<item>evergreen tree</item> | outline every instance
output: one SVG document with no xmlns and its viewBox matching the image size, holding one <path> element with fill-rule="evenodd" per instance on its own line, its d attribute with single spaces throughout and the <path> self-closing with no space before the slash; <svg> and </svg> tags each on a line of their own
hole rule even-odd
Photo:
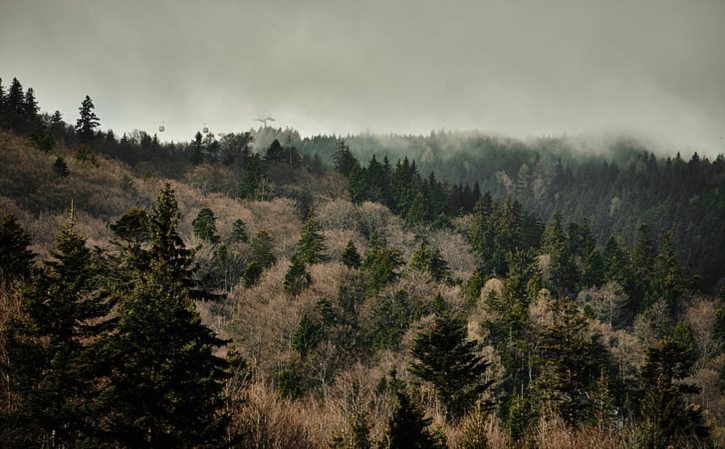
<svg viewBox="0 0 725 449">
<path fill-rule="evenodd" d="M 588 256 L 585 262 L 581 278 L 581 285 L 585 288 L 594 286 L 599 287 L 604 284 L 606 272 L 606 263 L 598 248 L 595 247 Z"/>
<path fill-rule="evenodd" d="M 294 254 L 291 259 L 291 264 L 285 276 L 284 283 L 284 288 L 287 293 L 294 296 L 300 293 L 312 283 L 312 278 L 300 256 L 298 254 Z"/>
<path fill-rule="evenodd" d="M 307 314 L 304 314 L 301 319 L 299 324 L 295 332 L 292 337 L 291 343 L 293 348 L 299 353 L 301 358 L 305 359 L 309 353 L 317 347 L 322 340 L 323 326 L 316 320 Z"/>
<path fill-rule="evenodd" d="M 558 296 L 563 296 L 573 294 L 579 279 L 579 275 L 573 254 L 567 241 L 556 241 L 548 243 L 549 259 L 549 270 L 551 290 L 557 293 Z"/>
<path fill-rule="evenodd" d="M 242 181 L 239 188 L 239 196 L 244 199 L 257 200 L 264 199 L 267 180 L 266 175 L 266 169 L 264 163 L 258 154 L 254 154 L 249 158 Z"/>
<path fill-rule="evenodd" d="M 63 178 L 71 174 L 69 169 L 68 171 L 68 165 L 62 157 L 58 156 L 53 163 L 53 170 L 58 177 Z"/>
<path fill-rule="evenodd" d="M 665 337 L 647 351 L 647 360 L 641 371 L 641 381 L 645 388 L 644 396 L 640 404 L 641 422 L 634 435 L 633 447 L 644 449 L 657 449 L 671 447 L 685 447 L 690 443 L 705 446 L 709 443 L 709 432 L 706 426 L 699 406 L 687 402 L 685 397 L 698 391 L 696 387 L 683 381 L 692 371 L 693 359 L 685 355 L 691 350 L 676 339 Z"/>
<path fill-rule="evenodd" d="M 203 136 L 198 130 L 191 143 L 191 163 L 195 165 L 201 164 L 204 161 Z"/>
<path fill-rule="evenodd" d="M 104 440 L 126 447 L 204 447 L 217 445 L 225 433 L 226 419 L 221 412 L 223 383 L 226 377 L 226 362 L 212 354 L 215 348 L 225 343 L 202 323 L 193 303 L 189 280 L 193 274 L 191 253 L 184 245 L 176 230 L 179 220 L 178 206 L 172 188 L 167 184 L 162 188 L 149 216 L 148 266 L 134 270 L 116 288 L 122 298 L 116 331 L 103 340 L 100 354 L 107 363 L 107 384 L 101 394 L 98 409 L 103 418 L 99 423 Z M 197 290 L 197 296 L 210 296 Z"/>
<path fill-rule="evenodd" d="M 649 233 L 649 227 L 643 224 L 638 227 L 631 256 L 631 266 L 630 270 L 633 276 L 633 286 L 631 294 L 634 299 L 634 304 L 636 309 L 647 305 L 645 296 L 649 287 L 649 283 L 656 253 L 656 249 L 654 243 L 651 239 Z"/>
<path fill-rule="evenodd" d="M 271 236 L 266 231 L 262 230 L 257 233 L 253 238 L 250 245 L 250 251 L 249 256 L 250 260 L 259 264 L 263 270 L 270 268 L 277 261 L 272 251 L 273 247 L 272 245 L 273 241 Z"/>
<path fill-rule="evenodd" d="M 17 279 L 27 276 L 30 272 L 34 255 L 29 249 L 31 242 L 30 237 L 21 227 L 14 216 L 7 214 L 0 217 L 0 282 L 11 282 Z"/>
<path fill-rule="evenodd" d="M 99 120 L 94 111 L 95 107 L 90 97 L 87 94 L 79 110 L 81 115 L 77 121 L 75 129 L 81 143 L 90 143 L 95 136 L 95 129 L 100 126 Z"/>
<path fill-rule="evenodd" d="M 345 177 L 349 177 L 355 168 L 359 168 L 359 163 L 352 154 L 348 145 L 341 139 L 337 150 L 334 155 L 335 169 Z"/>
<path fill-rule="evenodd" d="M 321 233 L 322 228 L 313 213 L 309 213 L 302 226 L 300 240 L 297 245 L 297 253 L 303 263 L 310 265 L 324 262 L 329 259 L 325 253 L 327 249 L 325 244 L 324 237 Z"/>
<path fill-rule="evenodd" d="M 631 276 L 629 270 L 629 256 L 624 245 L 619 237 L 611 236 L 606 243 L 602 254 L 606 264 L 606 279 L 609 281 L 616 281 L 629 292 L 631 291 Z"/>
<path fill-rule="evenodd" d="M 426 220 L 427 210 L 426 200 L 423 192 L 417 192 L 405 216 L 406 223 L 410 225 L 415 225 L 423 223 Z"/>
<path fill-rule="evenodd" d="M 200 239 L 211 243 L 216 244 L 220 242 L 220 238 L 217 234 L 216 225 L 216 217 L 211 209 L 207 208 L 202 208 L 192 223 L 193 231 L 195 236 Z"/>
<path fill-rule="evenodd" d="M 2 373 L 19 400 L 7 419 L 10 427 L 17 430 L 19 440 L 13 443 L 13 447 L 73 447 L 88 439 L 94 417 L 89 413 L 98 387 L 98 373 L 94 351 L 99 338 L 110 322 L 104 319 L 114 303 L 109 299 L 100 276 L 105 270 L 102 259 L 88 249 L 84 238 L 76 232 L 74 213 L 71 209 L 66 223 L 55 239 L 50 260 L 32 275 L 20 290 L 20 304 L 24 317 L 11 322 L 6 347 L 9 363 L 2 365 Z"/>
<path fill-rule="evenodd" d="M 246 225 L 242 219 L 238 219 L 234 221 L 232 231 L 230 238 L 230 241 L 234 243 L 245 243 L 249 242 L 249 237 Z"/>
<path fill-rule="evenodd" d="M 24 104 L 24 97 L 22 85 L 16 78 L 13 78 L 11 85 L 8 91 L 6 102 L 6 106 L 9 114 L 11 114 L 11 126 L 15 127 L 19 125 L 18 119 L 23 116 Z"/>
<path fill-rule="evenodd" d="M 422 380 L 433 383 L 450 416 L 457 419 L 464 415 L 490 386 L 492 381 L 485 381 L 485 373 L 489 364 L 476 351 L 478 342 L 467 340 L 467 328 L 464 320 L 445 312 L 438 315 L 432 328 L 416 337 L 413 344 L 412 354 L 417 360 L 410 368 L 411 372 Z"/>
<path fill-rule="evenodd" d="M 275 162 L 285 161 L 285 157 L 284 150 L 281 144 L 278 139 L 274 139 L 274 140 L 270 146 L 266 151 L 265 160 Z"/>
<path fill-rule="evenodd" d="M 551 318 L 540 331 L 539 338 L 540 355 L 536 363 L 541 373 L 532 386 L 539 404 L 546 410 L 555 412 L 568 423 L 573 424 L 583 419 L 592 406 L 590 393 L 602 369 L 608 366 L 607 351 L 599 340 L 598 335 L 588 336 L 586 331 L 587 323 L 572 299 L 551 299 L 547 305 L 547 312 Z"/>
<path fill-rule="evenodd" d="M 352 269 L 356 269 L 360 267 L 361 263 L 361 258 L 352 240 L 350 240 L 346 246 L 345 250 L 342 255 L 341 260 L 343 264 L 347 267 Z"/>
<path fill-rule="evenodd" d="M 393 413 L 388 423 L 381 446 L 384 449 L 443 449 L 446 445 L 438 439 L 430 429 L 430 419 L 425 417 L 423 413 L 417 405 L 413 403 L 407 393 L 402 388 L 396 392 L 397 403 Z"/>
<path fill-rule="evenodd" d="M 430 249 L 424 240 L 418 247 L 411 257 L 411 267 L 420 271 L 429 273 L 434 280 L 438 282 L 448 280 L 450 276 L 447 262 L 443 258 L 438 248 Z"/>
<path fill-rule="evenodd" d="M 38 103 L 36 99 L 34 89 L 29 87 L 26 92 L 25 97 L 23 103 L 23 115 L 28 123 L 32 123 L 38 118 L 39 108 Z"/>
<path fill-rule="evenodd" d="M 365 278 L 366 285 L 369 292 L 376 293 L 399 277 L 396 269 L 403 265 L 400 252 L 398 250 L 384 246 L 378 239 L 377 235 L 373 235 L 368 250 L 366 251 L 362 267 Z"/>
<path fill-rule="evenodd" d="M 255 285 L 265 270 L 271 267 L 276 262 L 276 258 L 272 252 L 272 237 L 265 231 L 259 231 L 253 238 L 250 244 L 250 248 L 248 260 L 248 264 L 244 272 L 243 278 L 245 287 L 249 288 Z"/>
<path fill-rule="evenodd" d="M 671 234 L 667 233 L 662 240 L 660 246 L 660 250 L 653 263 L 651 281 L 650 280 L 652 301 L 665 300 L 673 312 L 679 305 L 679 300 L 685 290 L 685 281 L 677 260 Z"/>
</svg>

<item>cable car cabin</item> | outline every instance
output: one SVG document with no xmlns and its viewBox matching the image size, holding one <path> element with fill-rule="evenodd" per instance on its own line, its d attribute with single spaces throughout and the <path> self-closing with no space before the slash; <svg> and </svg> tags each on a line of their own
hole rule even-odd
<svg viewBox="0 0 725 449">
<path fill-rule="evenodd" d="M 203 128 L 203 132 L 204 134 L 208 134 L 209 133 L 209 129 L 206 125 L 206 123 Z"/>
<path fill-rule="evenodd" d="M 163 123 L 158 127 L 158 131 L 160 132 L 164 132 L 165 130 L 165 126 Z"/>
</svg>

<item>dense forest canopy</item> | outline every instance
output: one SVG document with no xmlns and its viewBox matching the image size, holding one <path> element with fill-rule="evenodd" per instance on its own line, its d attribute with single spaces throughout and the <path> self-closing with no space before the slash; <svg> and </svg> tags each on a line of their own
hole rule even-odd
<svg viewBox="0 0 725 449">
<path fill-rule="evenodd" d="M 516 140 L 475 133 L 434 132 L 427 136 L 301 136 L 294 130 L 268 127 L 218 135 L 200 130 L 187 142 L 165 142 L 143 131 L 120 135 L 105 130 L 89 95 L 82 99 L 75 121 L 41 111 L 34 90 L 13 79 L 8 87 L 0 81 L 0 267 L 2 317 L 0 321 L 0 444 L 12 447 L 236 447 L 430 448 L 547 447 L 547 442 L 567 440 L 570 447 L 717 447 L 725 441 L 725 157 L 660 156 L 636 141 L 621 139 L 599 153 L 581 153 L 565 139 Z"/>
</svg>

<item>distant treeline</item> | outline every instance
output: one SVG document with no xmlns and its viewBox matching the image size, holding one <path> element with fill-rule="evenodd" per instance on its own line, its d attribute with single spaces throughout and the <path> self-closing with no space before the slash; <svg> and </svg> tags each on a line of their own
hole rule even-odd
<svg viewBox="0 0 725 449">
<path fill-rule="evenodd" d="M 573 150 L 563 139 L 540 139 L 531 143 L 473 133 L 432 133 L 428 136 L 378 136 L 367 134 L 346 137 L 344 141 L 334 135 L 303 138 L 295 130 L 267 128 L 219 135 L 198 132 L 190 142 L 166 143 L 142 130 L 116 137 L 112 130 L 101 131 L 98 118 L 92 115 L 92 101 L 87 97 L 75 126 L 66 123 L 58 111 L 51 115 L 40 112 L 33 88 L 24 90 L 16 78 L 6 92 L 0 81 L 0 125 L 31 137 L 40 148 L 50 151 L 57 140 L 72 148 L 84 144 L 98 152 L 161 175 L 177 179 L 199 164 L 228 166 L 237 174 L 238 194 L 243 197 L 268 197 L 265 169 L 271 164 L 285 164 L 314 173 L 321 173 L 333 163 L 350 180 L 350 196 L 353 201 L 379 201 L 412 224 L 425 223 L 444 227 L 452 217 L 471 212 L 483 192 L 488 192 L 493 199 L 514 198 L 527 213 L 527 219 L 547 220 L 558 210 L 572 223 L 587 219 L 596 242 L 602 246 L 612 235 L 618 235 L 631 245 L 640 224 L 648 224 L 655 235 L 671 232 L 678 256 L 689 274 L 701 275 L 704 287 L 709 288 L 725 275 L 725 222 L 725 159 L 721 153 L 713 160 L 694 154 L 687 161 L 678 154 L 674 157 L 659 157 L 637 142 L 622 140 L 611 145 L 609 153 L 584 155 Z M 349 160 L 340 166 L 341 148 Z"/>
</svg>

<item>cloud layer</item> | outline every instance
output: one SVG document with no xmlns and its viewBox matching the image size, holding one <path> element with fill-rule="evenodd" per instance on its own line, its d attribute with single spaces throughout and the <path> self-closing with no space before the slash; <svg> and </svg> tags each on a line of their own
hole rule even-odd
<svg viewBox="0 0 725 449">
<path fill-rule="evenodd" d="M 166 139 L 187 140 L 206 122 L 216 132 L 249 129 L 259 114 L 273 114 L 280 125 L 298 128 L 304 134 L 362 132 L 428 133 L 432 129 L 477 129 L 516 136 L 621 132 L 648 136 L 673 149 L 697 149 L 713 155 L 725 151 L 725 2 L 718 0 L 613 0 L 540 1 L 536 0 L 419 1 L 226 1 L 196 2 L 172 1 L 73 1 L 29 0 L 0 4 L 0 73 L 6 86 L 13 75 L 36 89 L 43 109 L 59 110 L 72 120 L 84 94 L 93 96 L 103 125 L 121 131 L 136 128 L 152 131 L 163 119 L 167 126 Z"/>
</svg>

